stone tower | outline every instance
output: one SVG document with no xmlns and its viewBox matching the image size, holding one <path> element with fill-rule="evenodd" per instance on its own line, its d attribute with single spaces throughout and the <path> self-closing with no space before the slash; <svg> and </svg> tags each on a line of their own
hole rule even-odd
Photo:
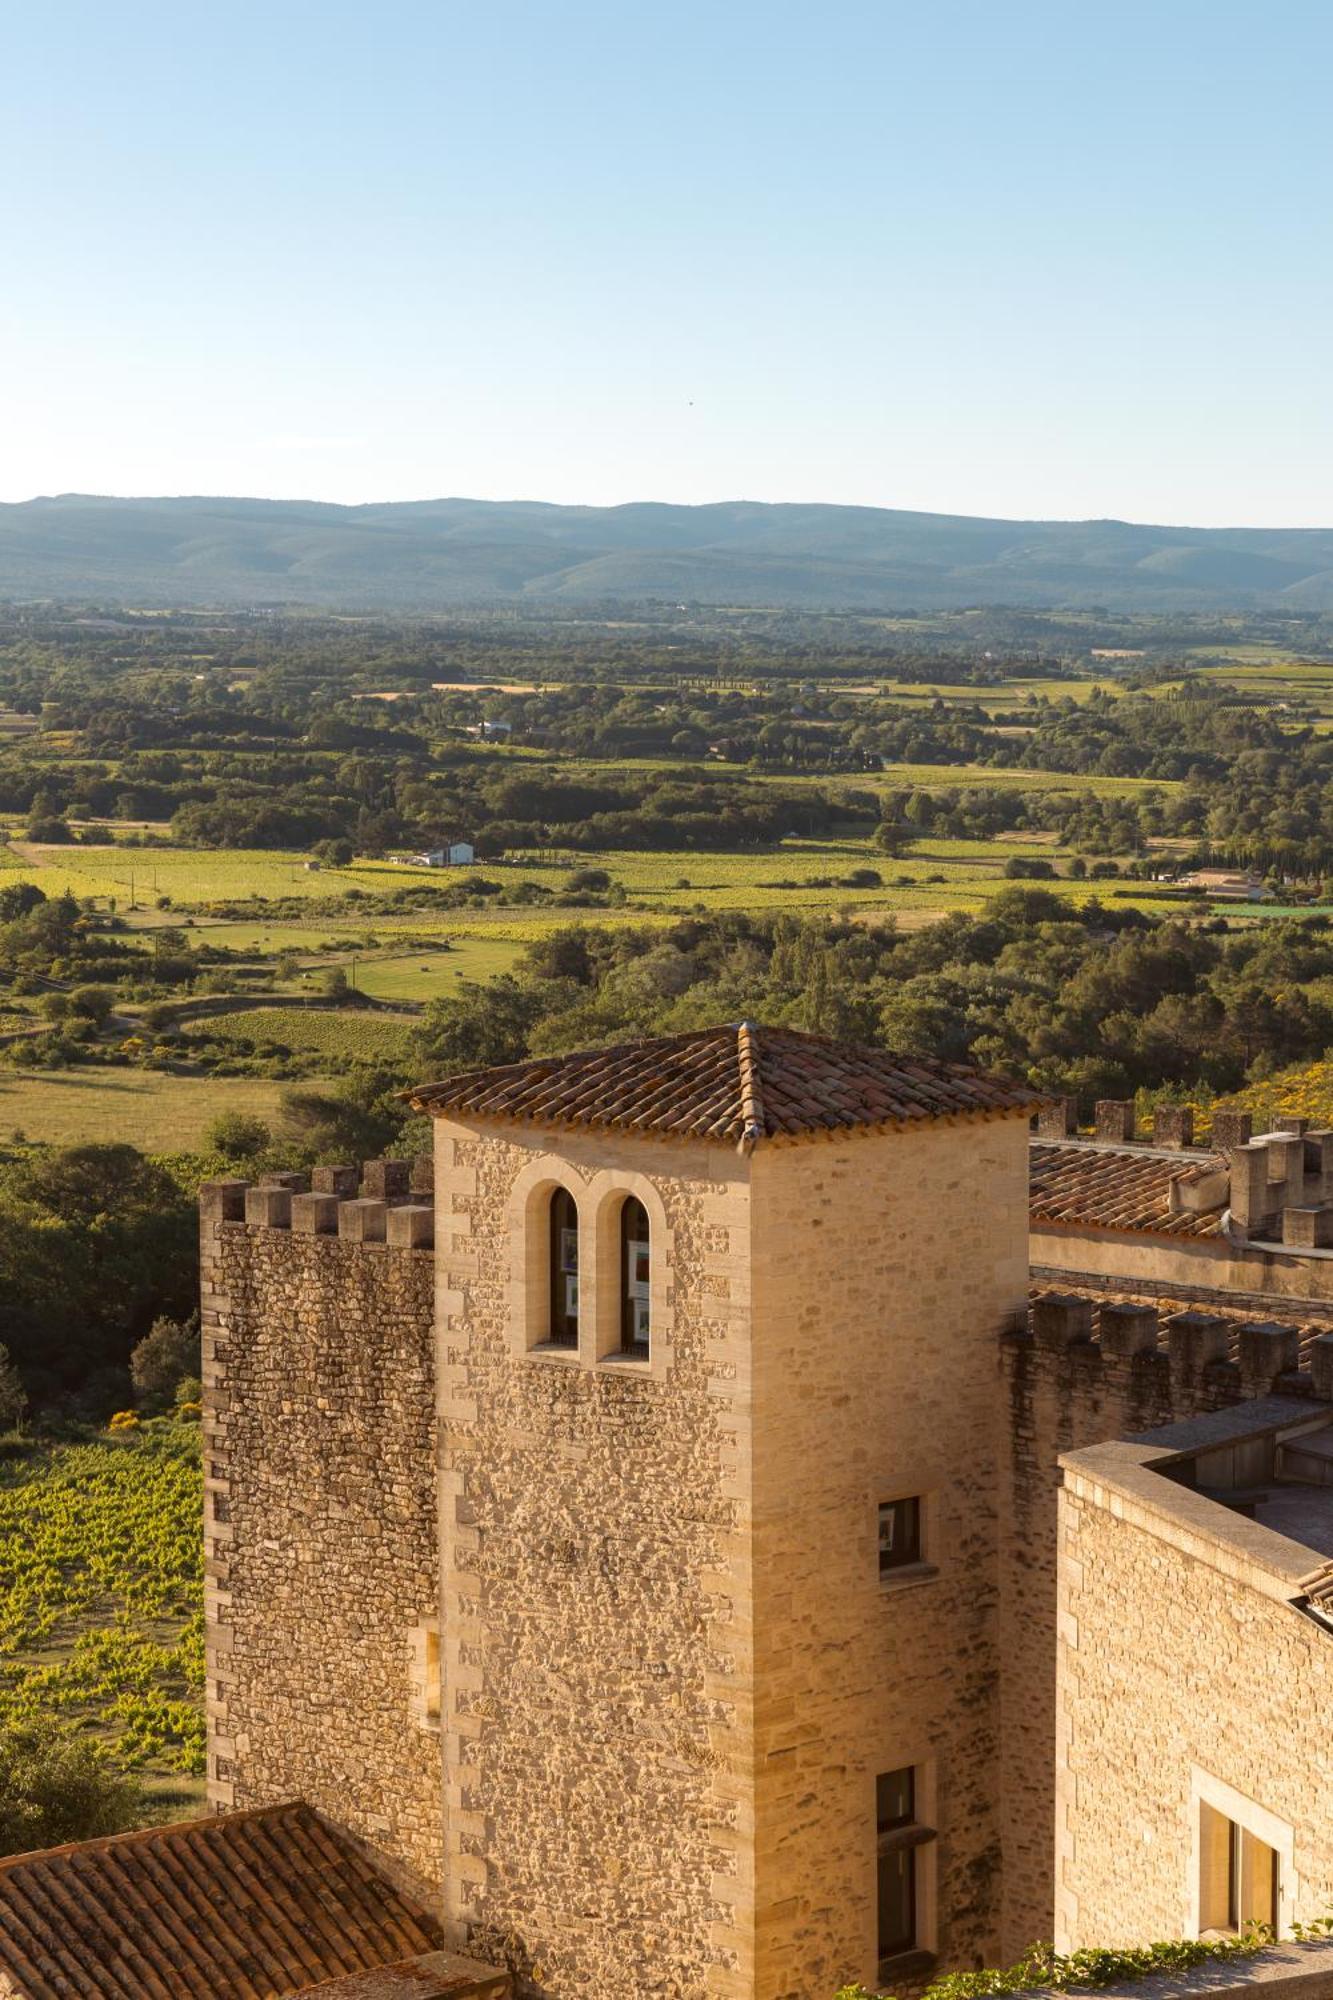
<svg viewBox="0 0 1333 2000">
<path fill-rule="evenodd" d="M 844 1979 L 911 1981 L 929 1963 L 978 1964 L 996 1950 L 999 1900 L 995 1336 L 1025 1306 L 1027 1124 L 1034 1093 L 972 1071 L 743 1025 L 453 1078 L 413 1094 L 436 1121 L 436 1327 L 445 1910 L 460 1945 L 517 1963 L 532 1992 L 559 2000 L 823 2000 Z"/>
</svg>

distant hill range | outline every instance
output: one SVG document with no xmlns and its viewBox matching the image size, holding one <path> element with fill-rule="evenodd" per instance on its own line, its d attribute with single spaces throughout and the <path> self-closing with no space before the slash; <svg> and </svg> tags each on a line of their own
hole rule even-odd
<svg viewBox="0 0 1333 2000">
<path fill-rule="evenodd" d="M 116 600 L 161 605 L 259 605 L 428 610 L 509 600 L 551 605 L 643 600 L 806 609 L 943 609 L 976 604 L 1128 610 L 1333 609 L 1333 530 L 1187 529 L 1125 523 L 1009 521 L 846 506 L 733 502 L 696 506 L 639 503 L 610 508 L 457 499 L 358 506 L 221 498 L 129 499 L 63 494 L 0 507 L 0 597 Z"/>
</svg>

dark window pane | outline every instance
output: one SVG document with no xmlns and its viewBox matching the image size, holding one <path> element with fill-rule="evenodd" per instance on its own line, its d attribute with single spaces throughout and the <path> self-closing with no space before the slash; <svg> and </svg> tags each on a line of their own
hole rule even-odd
<svg viewBox="0 0 1333 2000">
<path fill-rule="evenodd" d="M 878 1860 L 878 1956 L 881 1960 L 912 1948 L 916 1943 L 915 1886 L 916 1850 L 903 1849 L 881 1855 Z"/>
<path fill-rule="evenodd" d="M 877 1777 L 877 1830 L 883 1832 L 911 1824 L 915 1821 L 914 1767 L 905 1767 Z"/>
<path fill-rule="evenodd" d="M 635 1197 L 627 1197 L 621 1208 L 621 1347 L 624 1352 L 645 1355 L 649 1352 L 650 1323 L 650 1261 L 651 1251 L 649 1221 L 645 1207 Z"/>
<path fill-rule="evenodd" d="M 549 1340 L 554 1344 L 573 1347 L 578 1343 L 579 1294 L 577 1208 L 572 1196 L 565 1189 L 557 1189 L 551 1198 L 549 1259 L 550 1275 L 550 1315 Z"/>
<path fill-rule="evenodd" d="M 879 1566 L 881 1574 L 921 1561 L 920 1499 L 912 1497 L 881 1504 L 879 1508 Z"/>
</svg>

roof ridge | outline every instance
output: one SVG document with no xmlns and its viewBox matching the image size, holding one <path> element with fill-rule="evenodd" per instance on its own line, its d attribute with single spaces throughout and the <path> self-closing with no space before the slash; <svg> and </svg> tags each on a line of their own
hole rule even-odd
<svg viewBox="0 0 1333 2000">
<path fill-rule="evenodd" d="M 742 1019 L 737 1030 L 737 1052 L 740 1072 L 741 1148 L 749 1152 L 766 1130 L 762 1085 L 759 1069 L 758 1029 L 750 1020 Z"/>
<path fill-rule="evenodd" d="M 153 1822 L 146 1825 L 59 1844 L 52 1847 L 33 1849 L 0 1857 L 0 1875 L 19 1865 L 37 1860 L 45 1861 L 72 1852 L 81 1853 L 210 1830 L 222 1830 L 239 1824 L 275 1819 L 294 1810 L 314 1815 L 316 1810 L 303 1799 L 290 1799 L 273 1805 L 223 1813 L 211 1812 L 183 1820 Z"/>
</svg>

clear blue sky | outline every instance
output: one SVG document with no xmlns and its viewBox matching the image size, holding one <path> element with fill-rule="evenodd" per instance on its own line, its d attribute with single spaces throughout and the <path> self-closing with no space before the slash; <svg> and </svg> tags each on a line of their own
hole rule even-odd
<svg viewBox="0 0 1333 2000">
<path fill-rule="evenodd" d="M 821 500 L 995 514 L 1333 525 L 1331 6 L 1290 0 L 825 0 L 825 5 L 684 0 L 262 0 L 13 0 L 0 44 L 0 499 L 57 491 L 243 493 L 353 500 L 465 494 L 609 503 L 633 498 Z"/>
</svg>

